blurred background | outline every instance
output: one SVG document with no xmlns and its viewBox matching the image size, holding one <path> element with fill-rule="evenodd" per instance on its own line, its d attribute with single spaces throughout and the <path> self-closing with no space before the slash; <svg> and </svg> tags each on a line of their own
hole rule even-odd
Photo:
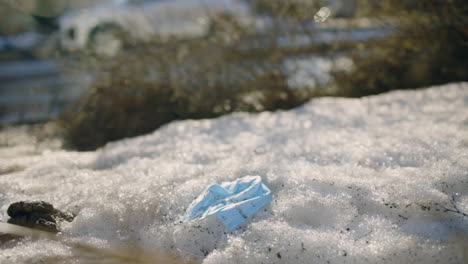
<svg viewBox="0 0 468 264">
<path fill-rule="evenodd" d="M 400 89 L 412 89 L 468 80 L 468 5 L 465 0 L 102 0 L 0 0 L 0 129 L 4 136 L 0 138 L 0 145 L 14 144 L 10 135 L 21 132 L 33 135 L 35 141 L 59 139 L 57 146 L 78 150 L 93 150 L 111 141 L 148 133 L 161 126 L 175 120 L 211 118 L 238 111 L 252 112 L 271 111 L 296 107 L 315 97 L 326 96 L 360 97 Z"/>
</svg>

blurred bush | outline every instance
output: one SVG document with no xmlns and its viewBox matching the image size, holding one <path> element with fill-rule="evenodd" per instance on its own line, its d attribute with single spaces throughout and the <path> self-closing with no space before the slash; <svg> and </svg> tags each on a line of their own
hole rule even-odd
<svg viewBox="0 0 468 264">
<path fill-rule="evenodd" d="M 394 21 L 395 33 L 381 40 L 359 44 L 352 50 L 351 55 L 355 65 L 354 69 L 349 72 L 335 73 L 336 85 L 340 91 L 338 95 L 351 96 L 362 96 L 384 92 L 396 89 L 406 89 L 422 87 L 450 82 L 468 80 L 468 6 L 465 0 L 407 0 L 403 1 L 391 0 L 381 0 L 378 5 L 373 0 L 368 0 L 369 4 L 368 15 Z"/>
<path fill-rule="evenodd" d="M 13 8 L 12 6 L 5 2 L 0 1 L 0 35 L 16 35 L 24 32 L 30 30 L 34 29 L 35 25 L 35 21 L 29 14 L 21 12 Z"/>
<path fill-rule="evenodd" d="M 80 150 L 92 150 L 114 140 L 147 133 L 173 120 L 188 119 L 211 118 L 235 111 L 260 111 L 292 108 L 311 98 L 305 91 L 295 92 L 286 86 L 286 77 L 280 65 L 280 59 L 286 53 L 279 53 L 275 45 L 267 46 L 263 43 L 256 43 L 255 38 L 249 42 L 250 48 L 246 50 L 241 43 L 245 44 L 246 39 L 252 37 L 249 32 L 232 24 L 227 17 L 220 17 L 216 27 L 210 35 L 202 39 L 183 40 L 164 43 L 159 42 L 134 44 L 111 58 L 88 57 L 84 62 L 85 68 L 99 72 L 98 77 L 87 94 L 65 113 L 60 123 L 64 129 L 66 142 L 69 147 Z"/>
<path fill-rule="evenodd" d="M 285 1 L 281 0 L 253 0 L 253 5 L 256 12 L 271 15 L 280 18 L 295 19 L 293 20 L 312 19 L 316 11 L 326 4 L 324 0 L 311 1 L 295 0 L 289 0 Z"/>
<path fill-rule="evenodd" d="M 434 1 L 357 0 L 359 10 L 365 6 L 357 15 L 381 18 L 395 27 L 393 33 L 383 39 L 356 43 L 331 43 L 323 45 L 283 46 L 278 44 L 279 35 L 293 34 L 296 29 L 304 33 L 316 34 L 314 30 L 308 31 L 314 14 L 319 8 L 314 1 L 276 1 L 254 0 L 256 11 L 273 17 L 272 30 L 263 34 L 253 32 L 236 24 L 231 18 L 224 16 L 217 17 L 210 35 L 202 39 L 174 40 L 163 43 L 159 42 L 133 43 L 112 58 L 101 58 L 88 54 L 83 61 L 83 68 L 98 72 L 96 80 L 87 94 L 65 113 L 61 121 L 68 146 L 79 150 L 93 150 L 111 141 L 147 133 L 173 120 L 210 118 L 237 111 L 257 112 L 261 111 L 293 108 L 316 96 L 362 96 L 397 89 L 413 88 L 454 81 L 468 80 L 466 68 L 468 27 L 467 18 L 467 6 L 463 0 Z M 349 72 L 334 72 L 335 82 L 329 87 L 307 87 L 299 89 L 288 86 L 288 77 L 282 65 L 285 59 L 312 54 L 330 55 L 337 54 L 349 54 L 354 62 L 354 68 Z M 310 8 L 304 9 L 303 3 L 311 4 Z"/>
</svg>

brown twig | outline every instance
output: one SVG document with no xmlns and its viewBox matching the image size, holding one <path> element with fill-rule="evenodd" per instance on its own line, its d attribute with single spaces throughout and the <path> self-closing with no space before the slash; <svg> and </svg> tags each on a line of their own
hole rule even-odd
<svg viewBox="0 0 468 264">
<path fill-rule="evenodd" d="M 436 206 L 438 206 L 444 210 L 444 212 L 450 212 L 459 214 L 464 217 L 467 217 L 468 219 L 468 214 L 465 213 L 460 210 L 457 206 L 455 202 L 455 198 L 454 195 L 450 195 L 446 193 L 445 193 L 448 197 L 451 204 L 453 208 L 448 208 L 443 205 L 439 204 L 440 203 L 435 203 Z"/>
</svg>

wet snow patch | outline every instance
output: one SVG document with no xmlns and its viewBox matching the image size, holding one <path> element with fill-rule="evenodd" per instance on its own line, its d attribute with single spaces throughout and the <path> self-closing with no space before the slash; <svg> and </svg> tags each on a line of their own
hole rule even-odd
<svg viewBox="0 0 468 264">
<path fill-rule="evenodd" d="M 63 226 L 62 236 L 103 248 L 117 248 L 124 245 L 150 250 L 181 254 L 174 240 L 174 230 L 187 230 L 176 235 L 188 246 L 197 245 L 195 226 L 184 226 L 180 221 L 189 204 L 209 185 L 233 180 L 248 175 L 259 175 L 274 195 L 271 204 L 252 217 L 248 223 L 223 235 L 221 240 L 212 240 L 203 233 L 199 240 L 211 245 L 210 250 L 200 261 L 208 263 L 467 263 L 468 257 L 468 199 L 468 153 L 466 132 L 468 83 L 459 83 L 415 91 L 400 91 L 359 99 L 327 98 L 313 100 L 302 107 L 288 111 L 256 114 L 239 113 L 211 120 L 174 122 L 148 135 L 112 143 L 95 152 L 80 153 L 57 150 L 40 152 L 33 157 L 23 157 L 20 152 L 2 161 L 3 167 L 22 166 L 23 170 L 0 174 L 0 221 L 6 221 L 6 208 L 10 202 L 27 199 L 47 200 L 60 209 L 72 211 L 78 214 L 74 222 Z M 16 244 L 0 245 L 0 263 L 19 263 L 55 259 L 65 259 L 73 255 L 68 247 L 57 242 L 27 240 Z"/>
</svg>

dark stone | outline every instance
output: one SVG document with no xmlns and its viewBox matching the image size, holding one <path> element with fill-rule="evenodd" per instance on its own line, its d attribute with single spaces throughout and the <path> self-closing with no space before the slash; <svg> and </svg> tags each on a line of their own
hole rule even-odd
<svg viewBox="0 0 468 264">
<path fill-rule="evenodd" d="M 57 223 L 51 215 L 35 213 L 28 214 L 18 215 L 9 219 L 8 223 L 21 226 L 40 230 L 50 232 L 56 233 L 59 231 L 57 227 Z"/>
<path fill-rule="evenodd" d="M 70 222 L 74 219 L 75 215 L 55 209 L 52 204 L 42 201 L 20 201 L 10 205 L 7 211 L 8 215 L 11 217 L 8 221 L 8 223 L 30 228 L 36 229 L 44 231 L 56 233 L 59 232 L 59 229 L 56 222 L 64 221 L 68 221 Z"/>
<path fill-rule="evenodd" d="M 51 215 L 54 214 L 55 209 L 52 205 L 43 201 L 35 201 L 29 202 L 21 201 L 11 204 L 8 209 L 7 214 L 11 217 L 15 217 L 21 215 L 28 214 L 34 212 L 43 214 L 47 214 Z"/>
</svg>

